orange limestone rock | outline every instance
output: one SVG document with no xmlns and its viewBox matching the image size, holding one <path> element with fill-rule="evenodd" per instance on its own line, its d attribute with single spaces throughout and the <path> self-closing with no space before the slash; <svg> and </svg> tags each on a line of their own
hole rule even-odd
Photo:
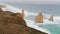
<svg viewBox="0 0 60 34">
<path fill-rule="evenodd" d="M 22 18 L 23 18 L 23 17 L 21 13 L 17 13 L 17 17 Z"/>
<path fill-rule="evenodd" d="M 54 21 L 53 18 L 53 16 L 50 16 L 49 21 Z"/>
<path fill-rule="evenodd" d="M 24 19 L 25 14 L 24 13 L 24 9 L 22 9 L 22 14 Z"/>
<path fill-rule="evenodd" d="M 35 22 L 42 23 L 43 23 L 43 17 L 42 13 L 38 13 L 38 14 L 35 19 Z"/>
<path fill-rule="evenodd" d="M 4 11 L 1 9 L 6 7 L 4 5 L 0 5 L 0 12 Z"/>
<path fill-rule="evenodd" d="M 0 5 L 0 8 L 5 8 L 7 6 L 3 5 Z"/>
<path fill-rule="evenodd" d="M 1 7 L 0 10 L 1 13 L 3 11 Z"/>
<path fill-rule="evenodd" d="M 22 13 L 17 13 L 17 16 L 23 19 L 24 19 L 24 10 L 22 10 Z"/>
</svg>

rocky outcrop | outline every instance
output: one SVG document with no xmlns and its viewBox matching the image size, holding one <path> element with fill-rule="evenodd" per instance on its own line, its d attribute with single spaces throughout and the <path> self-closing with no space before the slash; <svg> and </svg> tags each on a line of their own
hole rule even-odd
<svg viewBox="0 0 60 34">
<path fill-rule="evenodd" d="M 0 5 L 0 12 L 4 11 L 1 9 L 7 7 L 4 5 Z"/>
<path fill-rule="evenodd" d="M 53 16 L 50 16 L 49 21 L 54 21 L 53 18 Z"/>
<path fill-rule="evenodd" d="M 24 19 L 25 13 L 24 15 L 24 10 L 22 9 L 21 13 L 18 13 L 16 14 L 18 18 L 19 17 L 23 19 Z"/>
<path fill-rule="evenodd" d="M 3 11 L 0 7 L 0 12 L 2 12 Z"/>
<path fill-rule="evenodd" d="M 32 28 L 27 27 L 22 25 L 10 23 L 6 24 L 2 23 L 0 23 L 0 34 L 48 34 L 34 29 Z"/>
<path fill-rule="evenodd" d="M 35 19 L 35 22 L 42 23 L 43 23 L 43 17 L 42 13 L 38 13 L 38 14 Z"/>
<path fill-rule="evenodd" d="M 17 16 L 18 13 L 14 13 L 7 11 L 4 12 L 5 11 L 0 12 L 0 34 L 48 34 L 34 29 L 26 26 L 26 23 L 24 19 L 22 18 L 21 17 L 21 16 Z M 18 14 L 20 15 L 20 13 Z"/>
</svg>

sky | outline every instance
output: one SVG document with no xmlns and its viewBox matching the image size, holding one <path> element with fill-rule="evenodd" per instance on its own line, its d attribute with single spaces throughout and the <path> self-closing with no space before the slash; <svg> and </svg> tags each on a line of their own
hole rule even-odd
<svg viewBox="0 0 60 34">
<path fill-rule="evenodd" d="M 28 3 L 33 4 L 60 4 L 60 0 L 0 0 L 0 2 L 9 3 L 23 3 L 30 4 Z"/>
</svg>

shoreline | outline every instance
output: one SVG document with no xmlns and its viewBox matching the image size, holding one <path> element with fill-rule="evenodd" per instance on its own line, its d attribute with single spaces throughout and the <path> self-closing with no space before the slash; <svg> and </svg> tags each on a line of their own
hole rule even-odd
<svg viewBox="0 0 60 34">
<path fill-rule="evenodd" d="M 27 20 L 26 19 L 27 25 L 27 26 L 35 29 L 46 33 L 51 34 L 49 31 L 43 28 L 39 27 L 35 24 Z"/>
</svg>

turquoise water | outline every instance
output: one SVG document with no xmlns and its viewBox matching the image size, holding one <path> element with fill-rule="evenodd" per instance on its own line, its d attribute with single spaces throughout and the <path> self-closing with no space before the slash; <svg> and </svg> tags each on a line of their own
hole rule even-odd
<svg viewBox="0 0 60 34">
<path fill-rule="evenodd" d="M 38 26 L 46 29 L 50 31 L 50 33 L 55 34 L 60 34 L 60 24 L 49 24 L 45 25 L 40 25 Z"/>
<path fill-rule="evenodd" d="M 48 30 L 50 33 L 55 34 L 60 34 L 60 24 L 45 24 L 47 25 L 43 24 L 45 25 L 38 25 L 38 26 Z M 33 21 L 34 19 L 35 18 L 31 18 L 35 16 L 30 16 L 32 17 L 28 16 L 27 15 L 26 19 L 29 20 Z"/>
<path fill-rule="evenodd" d="M 40 4 L 34 5 L 36 4 L 32 5 L 33 4 L 25 4 L 15 3 L 11 3 L 7 2 L 6 4 L 11 5 L 18 8 L 22 8 L 30 12 L 35 13 L 41 12 L 46 14 L 50 14 L 54 15 L 58 16 L 56 15 L 60 16 L 60 4 L 56 4 L 58 5 L 54 4 L 53 5 L 51 4 L 46 4 L 48 5 L 42 4 L 44 5 Z M 44 28 L 48 30 L 53 34 L 60 34 L 60 24 L 48 24 L 46 25 L 42 25 L 38 26 Z M 34 20 L 32 17 L 32 16 L 27 16 L 26 19 L 30 20 Z M 35 16 L 33 16 L 33 17 L 34 17 Z"/>
<path fill-rule="evenodd" d="M 42 24 L 38 25 L 38 26 L 48 30 L 50 33 L 55 34 L 60 34 L 60 24 L 48 24 L 44 25 L 46 24 L 40 25 Z M 35 19 L 31 17 L 35 17 L 31 15 L 30 17 L 30 15 L 25 18 L 28 20 L 34 21 L 33 20 Z"/>
</svg>

